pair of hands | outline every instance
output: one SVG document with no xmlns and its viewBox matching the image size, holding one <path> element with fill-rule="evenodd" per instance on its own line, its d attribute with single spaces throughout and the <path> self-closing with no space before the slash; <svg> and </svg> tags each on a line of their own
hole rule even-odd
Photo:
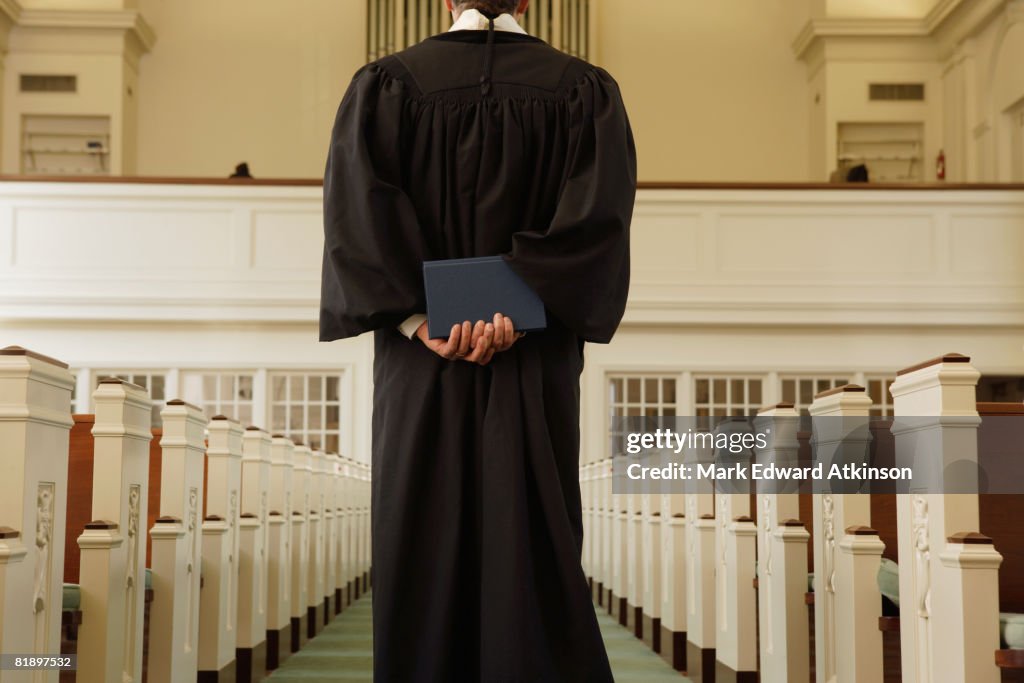
<svg viewBox="0 0 1024 683">
<path fill-rule="evenodd" d="M 426 321 L 417 328 L 416 335 L 427 348 L 443 358 L 450 360 L 462 360 L 483 366 L 488 364 L 497 352 L 507 351 L 524 333 L 515 331 L 511 319 L 497 312 L 492 322 L 478 321 L 474 324 L 468 321 L 453 326 L 449 339 L 429 339 Z"/>
</svg>

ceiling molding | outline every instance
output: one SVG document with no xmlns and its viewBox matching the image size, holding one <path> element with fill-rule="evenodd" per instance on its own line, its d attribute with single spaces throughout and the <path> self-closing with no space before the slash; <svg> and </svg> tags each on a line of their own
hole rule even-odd
<svg viewBox="0 0 1024 683">
<path fill-rule="evenodd" d="M 809 50 L 822 40 L 837 38 L 922 38 L 931 35 L 923 19 L 883 19 L 839 18 L 837 19 L 812 19 L 808 21 L 792 43 L 792 49 L 798 58 L 803 59 Z"/>
<path fill-rule="evenodd" d="M 991 18 L 994 13 L 1004 7 L 1011 8 L 1018 0 L 939 0 L 927 14 L 920 18 L 835 18 L 809 19 L 792 42 L 793 53 L 800 59 L 806 59 L 810 51 L 820 42 L 835 39 L 935 38 L 939 32 L 947 33 L 955 44 L 974 33 Z"/>
<path fill-rule="evenodd" d="M 963 4 L 964 0 L 939 0 L 925 16 L 923 20 L 928 30 L 929 34 L 934 33 L 951 15 L 956 10 Z"/>
<path fill-rule="evenodd" d="M 16 24 L 23 10 L 18 0 L 0 0 L 0 17 L 5 17 L 10 24 Z"/>
<path fill-rule="evenodd" d="M 17 22 L 18 26 L 28 28 L 88 29 L 99 30 L 119 30 L 124 31 L 133 38 L 143 52 L 149 51 L 156 42 L 156 33 L 138 10 L 54 10 L 22 9 Z M 0 0 L 1 3 L 13 0 Z"/>
</svg>

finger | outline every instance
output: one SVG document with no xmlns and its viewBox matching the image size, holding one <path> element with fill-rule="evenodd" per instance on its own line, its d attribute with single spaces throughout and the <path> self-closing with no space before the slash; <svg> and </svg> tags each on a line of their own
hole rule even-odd
<svg viewBox="0 0 1024 683">
<path fill-rule="evenodd" d="M 484 329 L 484 325 L 482 321 L 477 321 L 472 327 L 472 331 L 470 347 L 472 349 L 476 348 L 479 341 L 483 334 Z"/>
<path fill-rule="evenodd" d="M 496 313 L 493 320 L 493 324 L 495 329 L 495 333 L 493 341 L 495 347 L 500 349 L 503 348 L 505 343 L 507 343 L 505 333 L 505 327 L 503 323 L 504 317 L 501 313 Z"/>
<path fill-rule="evenodd" d="M 505 350 L 511 347 L 517 338 L 514 329 L 514 325 L 511 319 L 503 316 L 503 322 L 505 345 Z"/>
<path fill-rule="evenodd" d="M 491 347 L 482 355 L 481 360 L 477 361 L 479 365 L 484 366 L 490 363 L 494 356 L 497 349 L 495 347 Z"/>
<path fill-rule="evenodd" d="M 484 332 L 480 337 L 475 348 L 470 355 L 466 357 L 466 360 L 472 362 L 478 362 L 488 350 L 492 348 L 493 326 L 487 324 Z M 490 327 L 490 331 L 486 330 Z"/>
<path fill-rule="evenodd" d="M 455 324 L 452 328 L 449 339 L 437 349 L 434 350 L 440 355 L 450 360 L 453 358 L 460 342 L 461 332 L 461 326 Z"/>
<path fill-rule="evenodd" d="M 474 335 L 472 325 L 469 321 L 464 321 L 461 326 L 462 336 L 457 347 L 456 354 L 459 357 L 465 357 L 469 352 Z"/>
</svg>

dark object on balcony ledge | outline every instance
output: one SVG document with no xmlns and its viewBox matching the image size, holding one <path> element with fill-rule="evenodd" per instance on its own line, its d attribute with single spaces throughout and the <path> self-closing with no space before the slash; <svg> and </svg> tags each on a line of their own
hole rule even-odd
<svg viewBox="0 0 1024 683">
<path fill-rule="evenodd" d="M 253 178 L 250 172 L 247 162 L 243 162 L 236 165 L 234 173 L 228 177 L 233 178 Z"/>
<path fill-rule="evenodd" d="M 847 182 L 869 182 L 868 167 L 862 164 L 851 167 L 847 174 L 846 179 Z"/>
</svg>

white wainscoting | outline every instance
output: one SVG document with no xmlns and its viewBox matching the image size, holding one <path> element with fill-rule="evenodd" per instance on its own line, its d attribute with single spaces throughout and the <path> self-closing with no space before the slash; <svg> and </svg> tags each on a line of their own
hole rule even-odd
<svg viewBox="0 0 1024 683">
<path fill-rule="evenodd" d="M 1019 325 L 1024 318 L 1024 191 L 776 189 L 640 190 L 633 225 L 633 278 L 627 324 L 792 325 Z M 75 320 L 315 322 L 318 310 L 322 239 L 320 187 L 171 184 L 0 182 L 0 320 Z"/>
</svg>

